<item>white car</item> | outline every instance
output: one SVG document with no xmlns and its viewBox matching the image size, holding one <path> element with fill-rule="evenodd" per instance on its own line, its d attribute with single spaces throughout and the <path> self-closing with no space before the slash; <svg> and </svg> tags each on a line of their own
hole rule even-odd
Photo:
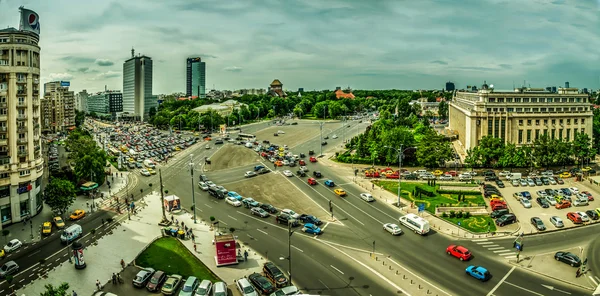
<svg viewBox="0 0 600 296">
<path fill-rule="evenodd" d="M 305 166 L 300 166 L 300 168 L 298 168 L 304 172 L 308 172 L 310 170 Z"/>
<path fill-rule="evenodd" d="M 499 171 L 499 176 L 501 176 L 501 177 L 510 175 L 512 173 L 509 171 L 501 171 L 500 173 Z"/>
<path fill-rule="evenodd" d="M 258 292 L 255 289 L 246 278 L 242 278 L 240 279 L 239 279 L 235 282 L 238 289 L 242 296 L 259 296 Z"/>
<path fill-rule="evenodd" d="M 283 160 L 283 162 L 282 162 L 284 166 L 289 166 L 290 162 L 287 160 Z"/>
<path fill-rule="evenodd" d="M 444 180 L 449 181 L 453 180 L 453 176 L 448 174 L 444 174 L 444 175 L 439 176 L 439 180 Z"/>
<path fill-rule="evenodd" d="M 149 176 L 151 175 L 149 171 L 147 169 L 143 169 L 140 171 L 141 175 L 145 176 Z"/>
<path fill-rule="evenodd" d="M 402 234 L 402 231 L 398 225 L 391 223 L 387 223 L 383 225 L 383 229 L 393 235 L 398 235 Z"/>
<path fill-rule="evenodd" d="M 292 177 L 293 175 L 293 173 L 289 170 L 285 170 L 284 169 L 283 174 L 288 177 Z"/>
<path fill-rule="evenodd" d="M 206 145 L 205 148 L 206 150 L 207 148 L 207 150 L 211 148 L 210 145 Z"/>
<path fill-rule="evenodd" d="M 12 239 L 14 240 L 9 241 L 7 245 L 5 247 L 4 245 L 4 250 L 7 254 L 8 253 L 15 251 L 22 246 L 22 242 L 21 241 L 17 239 Z"/>
<path fill-rule="evenodd" d="M 557 185 L 557 183 L 555 179 L 551 176 L 548 178 L 550 185 Z"/>
<path fill-rule="evenodd" d="M 360 196 L 360 198 L 368 202 L 370 202 L 375 201 L 375 200 L 371 194 L 367 193 L 361 193 Z"/>
<path fill-rule="evenodd" d="M 216 185 L 214 182 L 210 181 L 206 181 L 205 184 L 209 187 L 215 187 Z"/>
<path fill-rule="evenodd" d="M 475 171 L 470 171 L 466 173 L 470 174 L 472 176 L 477 176 L 477 172 Z"/>
<path fill-rule="evenodd" d="M 556 203 L 556 199 L 552 196 L 548 195 L 546 196 L 545 197 L 546 201 L 552 206 L 555 206 L 557 202 Z"/>
<path fill-rule="evenodd" d="M 338 136 L 334 134 L 333 136 L 332 134 L 332 139 L 337 139 L 338 137 Z"/>
<path fill-rule="evenodd" d="M 241 202 L 234 197 L 228 196 L 225 199 L 227 204 L 229 204 L 235 207 L 239 207 L 243 204 Z"/>
<path fill-rule="evenodd" d="M 583 223 L 584 222 L 589 222 L 590 220 L 589 216 L 584 212 L 580 211 L 575 212 L 579 215 Z"/>
<path fill-rule="evenodd" d="M 544 190 L 540 190 L 535 193 L 539 196 L 537 197 L 543 197 L 547 196 L 547 194 Z"/>
<path fill-rule="evenodd" d="M 244 176 L 247 178 L 254 177 L 258 175 L 255 172 L 251 171 L 247 171 Z"/>
<path fill-rule="evenodd" d="M 569 192 L 570 190 L 573 194 L 577 194 L 579 193 L 579 189 L 576 187 L 571 187 L 567 189 L 569 189 Z"/>
<path fill-rule="evenodd" d="M 525 208 L 531 208 L 532 206 L 531 201 L 530 203 L 529 199 L 522 197 L 520 200 L 520 202 L 523 206 Z"/>
<path fill-rule="evenodd" d="M 281 212 L 290 216 L 295 219 L 298 219 L 300 216 L 301 215 L 297 213 L 290 209 L 285 209 L 281 210 Z"/>
<path fill-rule="evenodd" d="M 205 185 L 207 184 L 203 182 L 199 182 L 198 185 L 198 186 L 201 190 L 206 191 L 209 189 L 208 185 Z"/>
<path fill-rule="evenodd" d="M 278 130 L 277 133 L 280 134 L 285 134 L 285 132 L 281 130 Z"/>
</svg>

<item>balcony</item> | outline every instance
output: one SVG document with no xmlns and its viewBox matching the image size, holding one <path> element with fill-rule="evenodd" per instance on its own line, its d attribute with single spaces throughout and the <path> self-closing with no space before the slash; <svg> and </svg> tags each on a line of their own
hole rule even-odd
<svg viewBox="0 0 600 296">
<path fill-rule="evenodd" d="M 19 101 L 18 103 L 17 101 L 17 107 L 19 108 L 23 108 L 27 107 L 27 103 L 23 101 Z"/>
<path fill-rule="evenodd" d="M 17 129 L 18 132 L 27 132 L 27 126 L 18 126 Z"/>
<path fill-rule="evenodd" d="M 20 114 L 17 116 L 17 120 L 25 120 L 27 119 L 27 115 L 25 114 Z"/>
<path fill-rule="evenodd" d="M 27 93 L 27 89 L 18 89 L 17 91 L 17 95 L 26 95 Z"/>
<path fill-rule="evenodd" d="M 9 64 L 9 60 L 7 59 L 0 59 L 0 66 L 8 66 Z"/>
<path fill-rule="evenodd" d="M 7 107 L 7 103 L 5 102 L 1 103 L 0 104 L 0 108 L 6 108 Z"/>
<path fill-rule="evenodd" d="M 7 146 L 8 144 L 8 139 L 0 139 L 0 146 Z"/>
<path fill-rule="evenodd" d="M 23 150 L 19 150 L 18 152 L 18 156 L 20 157 L 24 157 L 28 155 L 28 151 L 25 149 Z"/>
<path fill-rule="evenodd" d="M 18 144 L 27 144 L 28 140 L 27 138 L 18 138 L 17 141 Z"/>
<path fill-rule="evenodd" d="M 0 133 L 6 133 L 7 131 L 7 127 L 6 126 L 2 126 L 1 128 L 0 126 Z"/>
<path fill-rule="evenodd" d="M 22 79 L 17 79 L 16 83 L 23 84 L 27 83 L 27 79 L 25 78 L 20 78 Z"/>
<path fill-rule="evenodd" d="M 7 115 L 1 115 L 0 113 L 0 121 L 7 121 Z"/>
</svg>

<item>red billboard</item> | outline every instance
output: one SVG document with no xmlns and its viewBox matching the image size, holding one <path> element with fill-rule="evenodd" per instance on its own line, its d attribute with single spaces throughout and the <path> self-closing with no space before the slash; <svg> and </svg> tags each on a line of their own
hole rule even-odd
<svg viewBox="0 0 600 296">
<path fill-rule="evenodd" d="M 229 234 L 223 234 L 225 235 L 216 236 L 215 239 L 216 256 L 215 257 L 217 266 L 229 265 L 238 263 L 237 258 L 236 247 L 236 243 L 233 235 Z"/>
</svg>

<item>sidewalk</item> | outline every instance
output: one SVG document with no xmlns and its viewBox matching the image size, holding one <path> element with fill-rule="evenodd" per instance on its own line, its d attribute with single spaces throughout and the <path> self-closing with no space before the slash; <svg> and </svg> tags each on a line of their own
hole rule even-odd
<svg viewBox="0 0 600 296">
<path fill-rule="evenodd" d="M 49 271 L 46 278 L 42 278 L 17 291 L 15 295 L 38 295 L 45 290 L 44 286 L 50 283 L 57 285 L 63 282 L 69 282 L 70 290 L 74 290 L 80 295 L 92 295 L 95 291 L 95 281 L 100 280 L 104 285 L 108 283 L 112 274 L 121 270 L 120 262 L 121 258 L 129 265 L 134 263 L 134 260 L 145 247 L 155 239 L 162 236 L 161 228 L 158 224 L 161 214 L 160 198 L 156 191 L 143 197 L 143 201 L 138 201 L 138 213 L 128 220 L 125 214 L 120 219 L 121 224 L 112 230 L 112 234 L 100 238 L 95 244 L 89 245 L 89 232 L 79 241 L 85 244 L 84 256 L 87 267 L 81 270 L 76 270 L 68 261 L 53 270 Z M 254 272 L 260 272 L 265 260 L 253 250 L 245 246 L 249 253 L 248 262 L 242 262 L 237 265 L 216 268 L 215 259 L 215 251 L 212 243 L 214 232 L 202 221 L 194 225 L 191 216 L 188 212 L 174 217 L 192 228 L 196 239 L 197 252 L 194 252 L 191 240 L 185 240 L 181 242 L 220 278 L 229 285 L 233 284 L 233 280 L 241 278 Z"/>
</svg>

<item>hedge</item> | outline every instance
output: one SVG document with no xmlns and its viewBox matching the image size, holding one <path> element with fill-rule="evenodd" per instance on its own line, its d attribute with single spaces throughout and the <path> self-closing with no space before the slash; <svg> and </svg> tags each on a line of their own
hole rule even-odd
<svg viewBox="0 0 600 296">
<path fill-rule="evenodd" d="M 415 186 L 415 193 L 418 197 L 420 194 L 424 195 L 428 197 L 432 197 L 436 196 L 436 193 L 434 191 L 430 191 L 421 187 L 422 186 Z"/>
<path fill-rule="evenodd" d="M 454 190 L 445 190 L 439 189 L 438 188 L 437 193 L 442 194 L 453 194 L 472 195 L 481 195 L 481 192 L 477 191 L 472 191 Z"/>
</svg>

